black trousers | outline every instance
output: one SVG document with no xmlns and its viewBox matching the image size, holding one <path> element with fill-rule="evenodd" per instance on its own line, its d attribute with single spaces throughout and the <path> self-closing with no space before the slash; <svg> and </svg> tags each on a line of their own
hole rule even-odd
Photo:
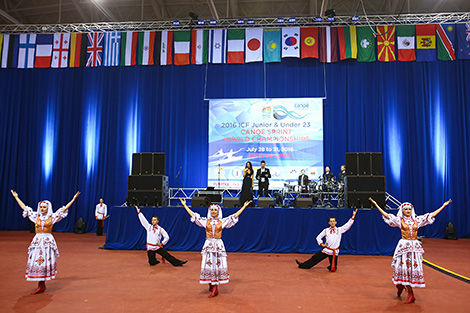
<svg viewBox="0 0 470 313">
<path fill-rule="evenodd" d="M 331 268 L 333 256 L 324 253 L 320 250 L 308 260 L 300 264 L 299 263 L 299 268 L 308 269 L 309 269 L 328 257 L 330 265 L 326 268 L 331 271 Z M 335 259 L 335 269 L 337 269 L 338 256 L 336 254 Z"/>
<path fill-rule="evenodd" d="M 156 250 L 148 250 L 147 253 L 148 257 L 148 261 L 150 265 L 155 265 L 159 263 L 160 263 L 156 258 L 156 252 L 160 255 L 174 266 L 179 266 L 181 262 L 181 261 L 177 259 L 170 254 L 169 254 L 167 250 L 163 248 L 160 248 Z"/>
<path fill-rule="evenodd" d="M 259 183 L 259 187 L 258 196 L 261 197 L 266 197 L 270 196 L 268 194 L 268 188 L 269 184 L 265 183 Z"/>
<path fill-rule="evenodd" d="M 97 219 L 96 221 L 97 223 L 97 228 L 96 232 L 97 236 L 102 236 L 103 234 L 103 225 L 104 221 L 102 220 Z"/>
</svg>

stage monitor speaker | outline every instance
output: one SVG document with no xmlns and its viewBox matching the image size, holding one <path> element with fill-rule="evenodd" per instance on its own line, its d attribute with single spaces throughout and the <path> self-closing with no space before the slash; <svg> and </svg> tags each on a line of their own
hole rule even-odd
<svg viewBox="0 0 470 313">
<path fill-rule="evenodd" d="M 239 200 L 240 202 L 240 198 L 238 197 L 224 197 L 223 200 L 223 206 L 226 207 L 240 207 Z"/>
<path fill-rule="evenodd" d="M 203 196 L 193 196 L 193 197 L 191 200 L 191 206 L 194 207 L 208 207 L 211 205 L 211 201 L 210 198 Z"/>
<path fill-rule="evenodd" d="M 201 190 L 197 192 L 197 196 L 200 197 L 206 197 L 210 199 L 211 203 L 215 203 L 219 204 L 222 203 L 222 199 L 223 191 L 221 190 Z"/>
<path fill-rule="evenodd" d="M 257 207 L 268 208 L 268 207 L 272 207 L 272 209 L 275 205 L 275 200 L 274 198 L 266 197 L 259 197 L 258 199 L 258 203 Z"/>
<path fill-rule="evenodd" d="M 165 175 L 165 153 L 156 153 L 150 152 L 148 153 L 134 153 L 132 157 L 132 175 Z"/>
<path fill-rule="evenodd" d="M 347 153 L 345 158 L 346 162 L 346 171 L 347 175 L 383 175 L 383 166 L 382 153 L 360 152 L 362 153 Z"/>
<path fill-rule="evenodd" d="M 168 206 L 168 195 L 169 197 L 168 191 L 160 190 L 128 190 L 127 195 L 127 200 L 131 205 L 146 206 Z"/>
<path fill-rule="evenodd" d="M 313 202 L 312 198 L 308 197 L 302 198 L 303 197 L 298 197 L 294 200 L 293 204 L 294 208 L 312 208 L 313 206 Z"/>
<path fill-rule="evenodd" d="M 129 175 L 128 178 L 128 190 L 168 190 L 168 177 L 163 175 Z"/>
<path fill-rule="evenodd" d="M 345 190 L 348 192 L 372 192 L 370 191 L 377 192 L 385 192 L 386 188 L 385 187 L 385 176 L 346 176 L 345 181 Z"/>
<path fill-rule="evenodd" d="M 365 208 L 371 208 L 372 206 L 371 202 L 368 200 L 370 196 L 374 199 L 381 208 L 385 208 L 386 196 L 386 192 L 346 192 L 346 199 L 348 207 Z"/>
</svg>

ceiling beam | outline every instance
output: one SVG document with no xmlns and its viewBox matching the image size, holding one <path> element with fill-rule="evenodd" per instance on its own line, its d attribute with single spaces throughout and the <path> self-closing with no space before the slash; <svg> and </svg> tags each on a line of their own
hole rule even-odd
<svg viewBox="0 0 470 313">
<path fill-rule="evenodd" d="M 87 17 L 84 11 L 80 5 L 79 6 L 78 0 L 72 0 L 72 3 L 74 7 L 79 14 L 81 18 L 84 22 L 87 21 Z"/>
<path fill-rule="evenodd" d="M 21 22 L 6 12 L 4 10 L 0 9 L 0 16 L 1 16 L 7 20 L 14 24 L 21 24 Z"/>
<path fill-rule="evenodd" d="M 317 15 L 317 0 L 309 0 L 309 15 L 312 16 Z"/>
<path fill-rule="evenodd" d="M 325 14 L 324 16 L 326 9 L 327 11 L 328 1 L 329 0 L 322 0 L 321 8 L 320 12 L 320 16 L 323 17 L 325 17 Z"/>
<path fill-rule="evenodd" d="M 214 0 L 207 0 L 210 11 L 212 15 L 213 19 L 218 20 L 219 20 L 219 16 L 217 10 L 213 1 Z"/>
<path fill-rule="evenodd" d="M 163 8 L 160 8 L 156 1 L 157 0 L 150 0 L 150 2 L 152 6 L 154 12 L 157 19 L 162 19 L 163 17 L 163 13 L 162 15 Z"/>
<path fill-rule="evenodd" d="M 234 17 L 239 17 L 239 12 L 238 7 L 239 5 L 238 0 L 230 0 L 231 10 L 231 16 Z"/>
<path fill-rule="evenodd" d="M 92 3 L 97 7 L 100 12 L 104 15 L 111 21 L 116 21 L 118 20 L 115 15 L 111 12 L 104 6 L 98 1 L 100 0 L 91 0 Z"/>
</svg>

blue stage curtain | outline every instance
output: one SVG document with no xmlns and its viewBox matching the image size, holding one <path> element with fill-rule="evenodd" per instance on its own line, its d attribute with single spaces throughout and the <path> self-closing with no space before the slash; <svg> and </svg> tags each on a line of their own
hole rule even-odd
<svg viewBox="0 0 470 313">
<path fill-rule="evenodd" d="M 149 66 L 61 69 L 0 69 L 1 114 L 0 119 L 0 136 L 3 147 L 1 153 L 0 193 L 3 204 L 0 210 L 0 229 L 26 229 L 29 223 L 21 217 L 21 211 L 9 193 L 9 189 L 16 189 L 23 200 L 35 209 L 39 200 L 50 199 L 56 209 L 70 200 L 77 189 L 83 192 L 67 219 L 56 225 L 56 231 L 72 231 L 75 222 L 80 216 L 86 220 L 88 232 L 95 230 L 94 207 L 101 196 L 109 206 L 124 203 L 132 152 L 162 151 L 167 154 L 167 171 L 171 187 L 178 185 L 175 176 L 179 168 L 183 167 L 180 182 L 181 187 L 205 187 L 207 179 L 208 102 L 204 98 L 308 97 L 326 97 L 324 104 L 324 159 L 337 175 L 345 153 L 362 151 L 383 152 L 387 190 L 400 200 L 413 202 L 418 214 L 436 210 L 447 198 L 454 198 L 454 203 L 444 211 L 434 226 L 425 228 L 423 234 L 428 237 L 443 237 L 446 222 L 453 221 L 460 237 L 470 237 L 470 212 L 466 207 L 469 190 L 470 120 L 470 62 L 466 60 L 430 62 L 359 63 L 353 60 L 324 65 L 315 60 L 284 59 L 280 64 L 265 64 L 186 66 Z"/>
</svg>

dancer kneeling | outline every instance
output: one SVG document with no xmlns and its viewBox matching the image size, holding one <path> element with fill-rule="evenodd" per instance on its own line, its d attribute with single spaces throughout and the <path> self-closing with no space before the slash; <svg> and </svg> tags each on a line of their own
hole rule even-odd
<svg viewBox="0 0 470 313">
<path fill-rule="evenodd" d="M 372 198 L 368 198 L 372 203 L 380 212 L 383 216 L 384 221 L 389 225 L 393 227 L 400 227 L 402 236 L 396 247 L 392 261 L 393 274 L 392 281 L 397 286 L 397 296 L 400 297 L 405 285 L 408 293 L 405 305 L 416 301 L 412 287 L 425 287 L 424 274 L 422 264 L 422 255 L 424 251 L 421 244 L 417 239 L 418 232 L 418 228 L 431 224 L 435 221 L 435 217 L 441 210 L 452 202 L 452 199 L 445 202 L 440 208 L 433 212 L 418 216 L 415 215 L 414 208 L 411 203 L 404 203 L 400 205 L 399 210 L 396 216 L 386 213 Z"/>
<path fill-rule="evenodd" d="M 169 237 L 166 231 L 160 226 L 158 226 L 159 220 L 156 216 L 152 217 L 152 224 L 148 223 L 148 222 L 137 206 L 135 206 L 138 214 L 139 219 L 142 225 L 147 231 L 147 249 L 148 261 L 151 266 L 161 263 L 156 259 L 156 253 L 162 256 L 162 258 L 167 260 L 174 266 L 182 266 L 188 261 L 182 261 L 177 259 L 170 254 L 168 252 L 163 246 L 169 241 Z M 161 240 L 163 236 L 163 242 Z"/>
<path fill-rule="evenodd" d="M 197 225 L 206 229 L 206 240 L 201 252 L 202 256 L 200 280 L 200 284 L 209 284 L 210 298 L 214 297 L 218 295 L 218 285 L 230 282 L 227 261 L 227 256 L 224 244 L 221 238 L 223 229 L 233 227 L 238 221 L 239 216 L 252 201 L 246 201 L 240 210 L 226 218 L 222 218 L 222 208 L 218 205 L 211 205 L 208 209 L 207 218 L 202 218 L 199 214 L 192 211 L 186 204 L 186 200 L 180 199 L 183 206 L 191 217 L 191 221 Z"/>
<path fill-rule="evenodd" d="M 355 217 L 358 210 L 355 209 L 351 218 L 347 223 L 340 227 L 336 227 L 337 222 L 335 217 L 330 217 L 329 222 L 330 227 L 325 229 L 318 235 L 316 239 L 318 244 L 324 248 L 311 257 L 310 259 L 302 263 L 296 260 L 298 267 L 304 269 L 308 269 L 314 266 L 324 259 L 328 257 L 329 259 L 330 265 L 327 267 L 330 272 L 335 272 L 337 268 L 337 262 L 338 258 L 339 250 L 342 234 L 349 230 L 354 222 Z M 325 243 L 321 240 L 325 237 Z"/>
<path fill-rule="evenodd" d="M 28 259 L 26 269 L 26 280 L 31 281 L 38 281 L 38 287 L 32 294 L 42 293 L 46 290 L 45 281 L 50 280 L 55 278 L 57 270 L 56 258 L 60 256 L 54 237 L 51 233 L 54 224 L 65 218 L 68 214 L 68 210 L 81 192 L 76 193 L 71 201 L 65 206 L 53 213 L 51 202 L 47 201 L 42 201 L 38 203 L 37 211 L 33 212 L 32 208 L 27 206 L 19 199 L 18 195 L 15 191 L 11 190 L 13 196 L 23 211 L 23 217 L 28 217 L 31 222 L 35 223 L 35 230 L 36 234 L 33 239 L 28 249 Z"/>
</svg>

